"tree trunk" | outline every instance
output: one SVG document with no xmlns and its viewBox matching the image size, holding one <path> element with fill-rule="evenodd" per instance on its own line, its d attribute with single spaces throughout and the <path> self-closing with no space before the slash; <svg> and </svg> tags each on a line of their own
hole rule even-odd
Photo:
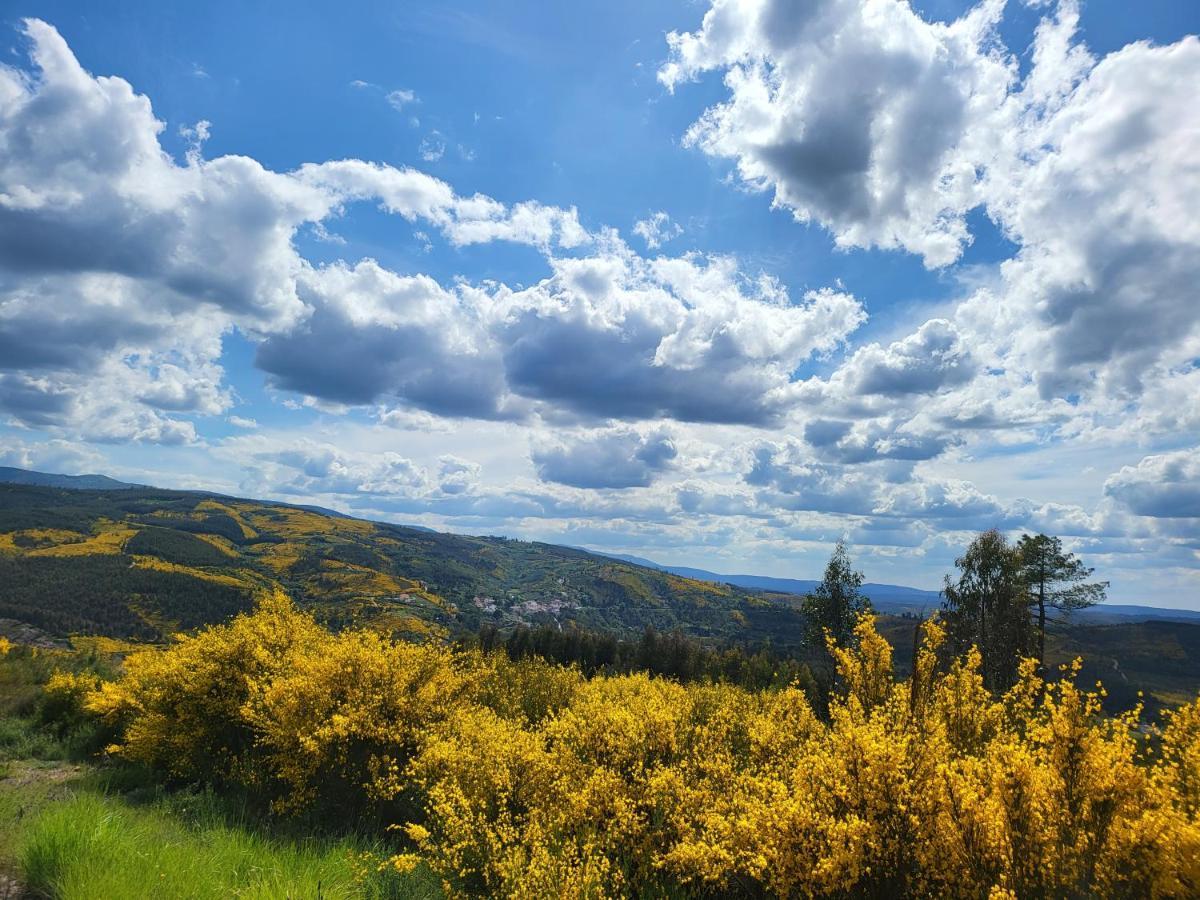
<svg viewBox="0 0 1200 900">
<path fill-rule="evenodd" d="M 1045 623 L 1046 619 L 1045 604 L 1045 582 L 1043 578 L 1039 585 L 1039 596 L 1038 600 L 1039 610 L 1038 626 L 1039 632 L 1039 648 L 1038 657 L 1039 667 L 1044 670 L 1045 664 Z"/>
<path fill-rule="evenodd" d="M 986 590 L 980 599 L 980 649 L 984 683 L 989 690 L 993 688 L 993 680 L 990 674 L 989 663 L 991 655 L 988 644 L 987 627 L 987 596 Z"/>
</svg>

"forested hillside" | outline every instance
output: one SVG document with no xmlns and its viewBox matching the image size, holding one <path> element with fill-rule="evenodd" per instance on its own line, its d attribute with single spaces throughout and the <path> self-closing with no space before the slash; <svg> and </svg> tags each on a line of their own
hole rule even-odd
<svg viewBox="0 0 1200 900">
<path fill-rule="evenodd" d="M 564 631 L 569 635 L 545 656 L 590 667 L 596 663 L 576 650 L 594 645 L 586 635 L 639 641 L 648 627 L 660 633 L 678 632 L 709 646 L 771 647 L 771 658 L 804 657 L 805 624 L 798 597 L 697 580 L 573 548 L 494 537 L 472 537 L 371 522 L 316 510 L 202 493 L 133 487 L 123 490 L 74 490 L 0 483 L 0 619 L 33 625 L 50 639 L 88 633 L 149 642 L 251 609 L 256 598 L 278 586 L 331 628 L 362 625 L 402 639 L 463 638 L 498 629 L 502 637 L 523 626 Z M 1148 621 L 1090 625 L 1087 618 L 1048 636 L 1048 661 L 1055 665 L 1082 656 L 1084 678 L 1105 682 L 1109 709 L 1128 709 L 1144 691 L 1149 711 L 1179 702 L 1200 688 L 1200 625 Z M 879 615 L 879 630 L 895 646 L 898 671 L 908 672 L 916 617 Z M 641 668 L 671 672 L 662 662 Z M 569 638 L 575 628 L 584 639 Z"/>
<path fill-rule="evenodd" d="M 474 634 L 482 624 L 576 623 L 581 627 L 633 635 L 650 626 L 662 631 L 681 630 L 697 638 L 795 645 L 802 636 L 801 618 L 790 598 L 767 596 L 679 576 L 570 548 L 491 537 L 470 537 L 377 523 L 288 506 L 198 493 L 136 488 L 119 491 L 75 490 L 0 484 L 0 616 L 28 622 L 55 634 L 92 633 L 151 640 L 250 608 L 254 596 L 277 585 L 333 627 L 357 622 L 403 636 Z"/>
</svg>

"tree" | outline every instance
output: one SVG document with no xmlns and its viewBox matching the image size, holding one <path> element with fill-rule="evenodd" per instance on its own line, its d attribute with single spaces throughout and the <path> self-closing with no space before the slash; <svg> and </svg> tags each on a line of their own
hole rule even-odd
<svg viewBox="0 0 1200 900">
<path fill-rule="evenodd" d="M 1086 566 L 1072 553 L 1064 552 L 1060 538 L 1041 534 L 1033 536 L 1026 534 L 1021 537 L 1017 545 L 1023 577 L 1028 587 L 1030 605 L 1037 610 L 1038 660 L 1044 666 L 1045 654 L 1045 635 L 1048 608 L 1064 613 L 1092 606 L 1105 599 L 1108 582 L 1086 582 L 1095 570 Z"/>
<path fill-rule="evenodd" d="M 824 635 L 827 630 L 842 646 L 849 642 L 858 615 L 872 612 L 870 600 L 858 591 L 864 581 L 862 573 L 854 571 L 843 540 L 839 540 L 825 570 L 822 582 L 802 600 L 802 610 L 806 617 L 809 641 L 820 648 L 825 646 Z"/>
<path fill-rule="evenodd" d="M 1029 652 L 1032 641 L 1030 617 L 1019 552 L 996 529 L 979 534 L 955 563 L 960 572 L 956 583 L 946 576 L 942 611 L 953 650 L 961 653 L 973 645 L 979 649 L 985 686 L 994 691 L 1003 691 L 1015 682 L 1019 660 Z"/>
</svg>

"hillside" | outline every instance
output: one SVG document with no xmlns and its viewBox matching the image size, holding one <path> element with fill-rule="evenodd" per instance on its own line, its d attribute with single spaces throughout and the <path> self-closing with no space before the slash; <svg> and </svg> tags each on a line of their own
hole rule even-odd
<svg viewBox="0 0 1200 900">
<path fill-rule="evenodd" d="M 758 591 L 713 580 L 687 578 L 668 570 L 567 547 L 495 537 L 473 537 L 366 521 L 323 510 L 201 493 L 130 486 L 122 490 L 90 490 L 0 483 L 0 634 L 32 626 L 44 644 L 72 634 L 93 634 L 155 642 L 173 632 L 223 620 L 252 606 L 255 596 L 279 586 L 332 628 L 360 624 L 402 638 L 455 637 L 476 633 L 481 625 L 570 625 L 634 638 L 648 626 L 718 643 L 769 644 L 783 651 L 797 648 L 804 630 L 795 595 L 767 585 Z M 1144 690 L 1152 707 L 1172 704 L 1200 687 L 1200 623 L 1155 621 L 1151 614 L 1143 621 L 1120 617 L 1089 618 L 1048 636 L 1048 655 L 1054 665 L 1082 655 L 1086 681 L 1104 680 L 1113 708 L 1128 708 Z M 880 596 L 880 630 L 896 648 L 897 669 L 908 671 L 915 617 L 904 601 L 892 602 Z M 927 614 L 937 605 L 921 604 Z"/>
<path fill-rule="evenodd" d="M 696 580 L 727 584 L 749 590 L 785 594 L 804 595 L 820 584 L 818 580 L 785 578 L 747 574 L 723 574 L 692 567 L 663 565 L 641 557 L 613 553 L 613 558 L 656 569 Z M 898 615 L 903 613 L 926 614 L 939 607 L 941 600 L 939 592 L 898 585 L 868 582 L 862 585 L 862 592 L 869 597 L 877 610 Z"/>
<path fill-rule="evenodd" d="M 104 490 L 124 490 L 141 486 L 120 481 L 104 475 L 92 474 L 72 475 L 40 472 L 12 467 L 0 466 L 0 482 L 6 483 L 77 489 Z"/>
<path fill-rule="evenodd" d="M 748 590 L 784 594 L 804 595 L 820 584 L 817 580 L 785 578 L 747 574 L 723 574 L 697 568 L 661 564 L 642 557 L 620 554 L 610 554 L 614 558 L 698 580 L 732 585 Z M 941 606 L 941 595 L 939 591 L 925 590 L 902 585 L 866 582 L 861 589 L 879 613 L 898 616 L 905 615 L 927 616 Z M 1097 606 L 1073 612 L 1075 624 L 1097 624 L 1155 620 L 1200 623 L 1200 611 L 1156 607 L 1137 604 L 1104 603 Z"/>
<path fill-rule="evenodd" d="M 793 644 L 802 632 L 800 618 L 790 600 L 774 600 L 724 585 L 695 580 L 571 548 L 492 537 L 470 537 L 370 522 L 306 508 L 197 493 L 133 487 L 118 492 L 0 484 L 0 617 L 28 622 L 53 634 L 83 632 L 150 640 L 249 608 L 255 595 L 278 585 L 332 626 L 360 623 L 401 635 L 450 634 L 476 630 L 481 623 L 577 622 L 582 627 L 634 634 L 651 625 L 661 630 L 681 629 L 696 637 Z"/>
</svg>

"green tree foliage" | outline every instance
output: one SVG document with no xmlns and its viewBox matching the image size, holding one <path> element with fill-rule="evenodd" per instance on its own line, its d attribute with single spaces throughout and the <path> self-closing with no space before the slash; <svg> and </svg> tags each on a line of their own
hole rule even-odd
<svg viewBox="0 0 1200 900">
<path fill-rule="evenodd" d="M 203 581 L 184 574 L 130 566 L 128 556 L 88 556 L 68 558 L 23 558 L 0 555 L 0 617 L 26 622 L 54 635 L 78 634 L 101 635 L 144 641 L 162 640 L 174 631 L 222 621 L 253 606 L 249 590 Z"/>
<path fill-rule="evenodd" d="M 1022 575 L 1028 587 L 1029 604 L 1037 614 L 1038 660 L 1044 664 L 1046 621 L 1053 623 L 1062 620 L 1048 619 L 1047 609 L 1064 613 L 1092 606 L 1105 599 L 1108 582 L 1087 582 L 1094 570 L 1086 566 L 1072 553 L 1064 552 L 1061 539 L 1040 533 L 1034 536 L 1024 534 L 1017 545 Z"/>
<path fill-rule="evenodd" d="M 503 649 L 513 661 L 534 658 L 577 667 L 587 677 L 645 672 L 684 683 L 701 682 L 733 684 L 750 689 L 784 688 L 790 685 L 800 686 L 812 699 L 818 695 L 812 672 L 803 661 L 767 646 L 712 646 L 693 639 L 678 631 L 663 634 L 648 626 L 638 640 L 624 640 L 610 633 L 550 625 L 532 627 L 519 625 L 505 637 L 491 624 L 480 628 L 477 638 L 478 646 L 485 651 Z"/>
<path fill-rule="evenodd" d="M 843 540 L 839 540 L 825 570 L 822 582 L 802 600 L 802 606 L 807 622 L 808 639 L 810 646 L 824 648 L 826 631 L 840 644 L 845 644 L 851 639 L 855 624 L 860 614 L 872 612 L 870 600 L 858 591 L 863 582 L 863 573 L 854 571 Z"/>
<path fill-rule="evenodd" d="M 942 614 L 947 626 L 952 649 L 959 654 L 976 645 L 981 655 L 981 668 L 985 686 L 994 691 L 1004 691 L 1015 682 L 1020 658 L 1029 655 L 1032 643 L 1032 629 L 1020 553 L 999 531 L 992 529 L 978 535 L 955 564 L 959 571 L 957 582 L 946 576 Z"/>
<path fill-rule="evenodd" d="M 138 531 L 125 545 L 125 553 L 133 555 L 149 555 L 168 562 L 185 566 L 216 567 L 229 566 L 230 557 L 205 541 L 186 532 L 166 528 L 147 526 Z"/>
</svg>

